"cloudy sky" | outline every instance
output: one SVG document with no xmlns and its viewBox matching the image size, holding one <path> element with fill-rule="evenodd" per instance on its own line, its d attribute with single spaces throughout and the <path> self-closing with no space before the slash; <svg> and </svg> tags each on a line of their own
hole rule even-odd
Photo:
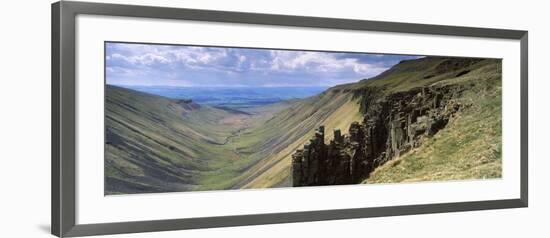
<svg viewBox="0 0 550 238">
<path fill-rule="evenodd" d="M 418 58 L 413 56 L 369 54 L 278 50 L 231 48 L 215 47 L 201 47 L 145 44 L 106 43 L 106 79 L 108 84 L 121 85 L 164 86 L 207 87 L 281 87 L 330 86 L 357 81 L 364 78 L 368 78 L 378 74 L 404 59 Z"/>
</svg>

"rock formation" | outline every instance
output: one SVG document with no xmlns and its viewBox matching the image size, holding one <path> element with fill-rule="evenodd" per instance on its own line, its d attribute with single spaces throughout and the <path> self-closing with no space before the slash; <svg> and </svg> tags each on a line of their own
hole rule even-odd
<svg viewBox="0 0 550 238">
<path fill-rule="evenodd" d="M 375 90 L 355 92 L 362 96 L 362 109 L 365 115 L 362 123 L 354 122 L 349 126 L 349 134 L 343 135 L 339 129 L 334 129 L 334 138 L 325 145 L 325 126 L 320 126 L 308 143 L 304 145 L 303 149 L 297 150 L 292 156 L 292 174 L 293 186 L 333 185 L 342 184 L 354 184 L 366 179 L 375 168 L 421 144 L 423 138 L 432 136 L 447 125 L 451 117 L 464 106 L 452 99 L 466 89 L 456 86 L 438 86 L 436 87 L 426 87 L 385 95 Z"/>
</svg>

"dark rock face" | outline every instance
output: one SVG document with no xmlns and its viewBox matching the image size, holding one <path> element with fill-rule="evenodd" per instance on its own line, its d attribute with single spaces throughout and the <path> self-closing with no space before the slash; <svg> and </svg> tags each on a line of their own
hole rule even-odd
<svg viewBox="0 0 550 238">
<path fill-rule="evenodd" d="M 349 134 L 343 136 L 340 130 L 334 130 L 334 137 L 329 143 L 325 145 L 325 129 L 323 125 L 317 129 L 314 137 L 304 146 L 303 150 L 297 150 L 292 156 L 292 170 L 293 186 L 303 186 L 353 184 L 357 183 L 367 178 L 374 169 L 391 159 L 419 146 L 422 138 L 432 136 L 445 127 L 453 115 L 465 106 L 453 100 L 454 96 L 460 94 L 465 88 L 453 86 L 419 88 L 405 92 L 395 93 L 388 96 L 382 96 L 374 90 L 359 92 L 363 97 L 361 108 L 366 113 L 362 123 L 355 122 L 350 125 Z"/>
</svg>

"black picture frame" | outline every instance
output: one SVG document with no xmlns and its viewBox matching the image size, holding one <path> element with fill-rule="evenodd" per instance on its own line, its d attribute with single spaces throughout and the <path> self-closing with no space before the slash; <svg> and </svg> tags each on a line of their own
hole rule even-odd
<svg viewBox="0 0 550 238">
<path fill-rule="evenodd" d="M 66 237 L 141 232 L 267 224 L 388 216 L 495 209 L 528 207 L 528 31 L 419 24 L 296 16 L 201 10 L 129 5 L 61 1 L 53 3 L 51 10 L 52 23 L 51 46 L 52 50 L 51 57 L 52 127 L 51 178 L 52 185 L 51 198 L 51 233 L 60 237 Z M 159 220 L 92 224 L 76 224 L 75 193 L 76 195 L 75 152 L 75 119 L 75 17 L 80 14 L 169 19 L 285 26 L 404 33 L 491 38 L 516 40 L 520 41 L 521 107 L 521 167 L 520 198 L 516 199 L 399 206 L 279 213 Z"/>
</svg>

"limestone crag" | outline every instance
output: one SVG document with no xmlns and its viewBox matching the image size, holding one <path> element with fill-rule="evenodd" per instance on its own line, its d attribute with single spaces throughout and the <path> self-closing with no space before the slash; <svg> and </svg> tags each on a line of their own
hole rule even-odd
<svg viewBox="0 0 550 238">
<path fill-rule="evenodd" d="M 366 179 L 375 168 L 421 144 L 424 138 L 432 136 L 445 127 L 454 114 L 466 106 L 452 99 L 466 90 L 467 86 L 431 86 L 385 95 L 380 90 L 372 89 L 355 92 L 363 98 L 361 107 L 365 115 L 362 123 L 355 122 L 350 125 L 348 135 L 343 135 L 339 129 L 334 129 L 334 138 L 325 144 L 325 126 L 320 126 L 311 140 L 292 155 L 292 174 L 293 186 L 335 185 L 342 184 L 354 184 Z"/>
</svg>

